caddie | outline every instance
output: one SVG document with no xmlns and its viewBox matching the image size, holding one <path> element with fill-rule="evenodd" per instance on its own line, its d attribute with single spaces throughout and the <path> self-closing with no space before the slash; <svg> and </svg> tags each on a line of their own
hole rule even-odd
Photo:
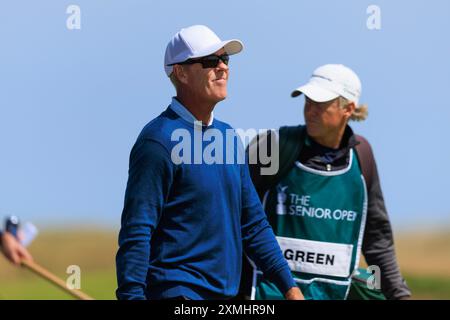
<svg viewBox="0 0 450 320">
<path fill-rule="evenodd" d="M 248 147 L 251 176 L 262 201 L 266 213 L 297 284 L 307 299 L 403 299 L 410 297 L 410 292 L 401 275 L 396 257 L 392 230 L 383 197 L 375 160 L 370 145 L 366 139 L 354 133 L 348 122 L 365 120 L 368 114 L 367 106 L 359 104 L 361 92 L 361 81 L 350 68 L 336 64 L 328 64 L 315 69 L 308 83 L 294 90 L 290 96 L 295 97 L 303 94 L 305 98 L 304 111 L 305 125 L 286 127 L 257 136 Z M 253 299 L 276 299 L 280 297 L 278 290 L 262 271 L 253 265 L 253 275 L 245 274 L 243 280 L 253 279 L 251 295 Z M 279 150 L 279 169 L 276 175 L 262 175 L 260 169 L 264 166 L 259 158 L 259 148 L 269 145 L 269 150 Z M 361 252 L 375 272 L 374 274 L 358 268 Z"/>
</svg>

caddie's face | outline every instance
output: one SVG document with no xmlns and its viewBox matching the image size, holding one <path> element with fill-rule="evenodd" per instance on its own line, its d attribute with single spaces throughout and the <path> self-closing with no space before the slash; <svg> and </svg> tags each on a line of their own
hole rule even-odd
<svg viewBox="0 0 450 320">
<path fill-rule="evenodd" d="M 305 96 L 305 100 L 304 115 L 308 134 L 314 138 L 323 138 L 336 133 L 341 127 L 346 125 L 348 118 L 344 109 L 340 107 L 338 98 L 327 102 L 318 103 Z"/>
<path fill-rule="evenodd" d="M 227 84 L 229 73 L 229 67 L 221 60 L 215 68 L 203 68 L 201 63 L 197 63 L 183 66 L 186 72 L 187 80 L 186 82 L 192 94 L 197 96 L 198 100 L 211 102 L 212 103 L 216 103 L 225 99 L 227 95 Z M 226 52 L 223 48 L 214 53 L 219 56 Z"/>
</svg>

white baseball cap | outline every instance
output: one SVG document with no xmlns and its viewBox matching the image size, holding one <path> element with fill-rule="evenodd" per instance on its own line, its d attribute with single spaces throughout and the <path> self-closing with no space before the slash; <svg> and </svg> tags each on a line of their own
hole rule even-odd
<svg viewBox="0 0 450 320">
<path fill-rule="evenodd" d="M 291 95 L 293 97 L 297 97 L 303 93 L 310 99 L 317 102 L 324 102 L 329 101 L 341 96 L 353 102 L 357 105 L 361 94 L 361 82 L 357 75 L 352 70 L 341 64 L 327 64 L 316 69 L 310 79 L 308 83 L 294 90 Z"/>
<path fill-rule="evenodd" d="M 165 71 L 168 77 L 172 73 L 173 67 L 171 64 L 181 63 L 191 58 L 198 58 L 210 55 L 224 47 L 226 53 L 230 55 L 238 53 L 243 50 L 243 45 L 241 41 L 236 39 L 222 41 L 214 32 L 204 25 L 195 25 L 182 29 L 177 33 L 176 33 L 167 46 L 165 54 L 164 65 Z"/>
</svg>

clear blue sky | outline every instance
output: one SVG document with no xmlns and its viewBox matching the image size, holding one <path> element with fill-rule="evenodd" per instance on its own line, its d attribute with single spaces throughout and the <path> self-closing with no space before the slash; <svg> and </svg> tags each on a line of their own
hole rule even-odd
<svg viewBox="0 0 450 320">
<path fill-rule="evenodd" d="M 163 70 L 163 57 L 166 44 L 180 28 L 195 24 L 208 24 L 222 39 L 240 38 L 246 47 L 241 54 L 232 57 L 228 99 L 216 106 L 215 116 L 237 128 L 276 128 L 282 125 L 302 123 L 303 98 L 290 99 L 290 91 L 305 82 L 315 67 L 328 63 L 342 63 L 357 71 L 363 83 L 362 102 L 368 103 L 370 115 L 367 121 L 352 127 L 370 140 L 375 152 L 387 205 L 395 228 L 444 224 L 450 221 L 450 142 L 450 105 L 448 97 L 450 90 L 450 2 L 445 0 L 421 1 L 330 1 L 140 1 L 84 0 L 34 1 L 8 0 L 0 3 L 0 215 L 15 214 L 41 227 L 56 224 L 92 224 L 115 228 L 119 226 L 127 175 L 129 152 L 141 128 L 167 106 L 174 91 Z M 81 30 L 68 30 L 66 9 L 72 3 L 81 7 Z M 381 8 L 381 30 L 368 30 L 366 8 L 373 3 Z"/>
</svg>

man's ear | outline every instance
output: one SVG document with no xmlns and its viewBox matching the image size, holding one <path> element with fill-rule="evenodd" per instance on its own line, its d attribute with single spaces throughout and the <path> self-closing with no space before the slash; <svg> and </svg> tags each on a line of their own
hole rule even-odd
<svg viewBox="0 0 450 320">
<path fill-rule="evenodd" d="M 175 76 L 180 83 L 187 84 L 188 82 L 188 77 L 186 73 L 184 68 L 180 65 L 174 65 L 173 68 L 173 72 Z"/>
<path fill-rule="evenodd" d="M 356 108 L 356 106 L 354 102 L 352 101 L 350 101 L 343 107 L 344 113 L 345 116 L 349 118 L 351 117 L 351 116 L 354 112 Z"/>
</svg>

